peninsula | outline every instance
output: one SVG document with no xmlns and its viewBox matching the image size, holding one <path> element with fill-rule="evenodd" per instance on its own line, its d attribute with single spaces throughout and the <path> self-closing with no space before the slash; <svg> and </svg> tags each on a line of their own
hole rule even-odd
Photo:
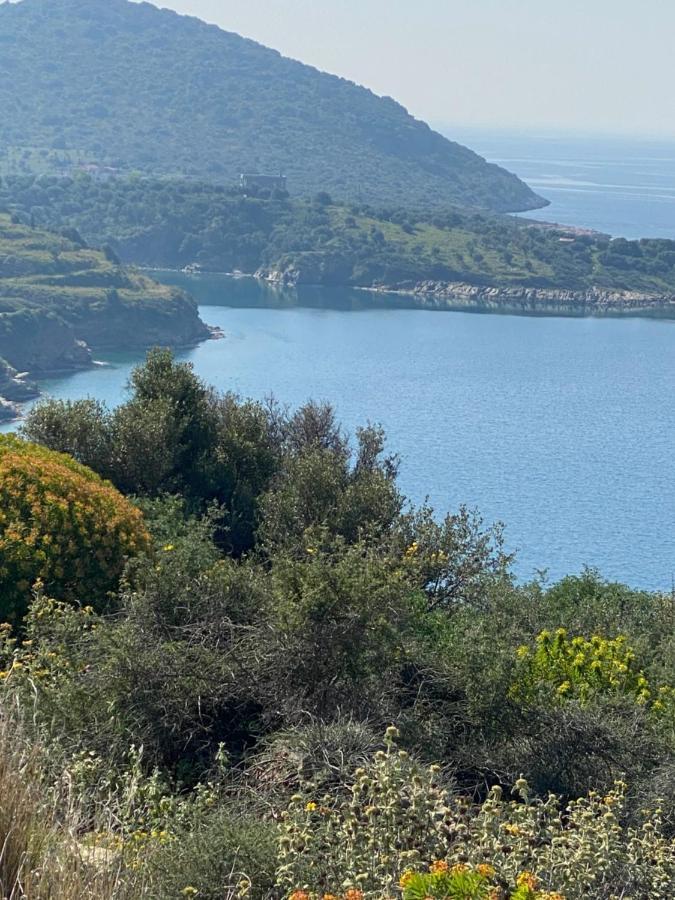
<svg viewBox="0 0 675 900">
<path fill-rule="evenodd" d="M 74 228 L 58 232 L 35 229 L 19 223 L 15 217 L 0 214 L 0 418 L 12 418 L 17 413 L 13 403 L 33 397 L 38 391 L 31 379 L 58 372 L 71 371 L 91 365 L 93 351 L 147 348 L 158 344 L 175 347 L 186 345 L 208 337 L 210 332 L 199 317 L 195 301 L 182 291 L 159 284 L 145 275 L 122 266 L 110 248 L 104 251 L 91 249 Z"/>
<path fill-rule="evenodd" d="M 75 227 L 91 244 L 109 244 L 123 262 L 151 268 L 197 269 L 206 272 L 242 272 L 281 285 L 342 285 L 407 296 L 410 303 L 441 309 L 473 309 L 534 314 L 675 316 L 675 241 L 651 239 L 631 241 L 597 233 L 461 209 L 379 207 L 336 201 L 325 191 L 308 200 L 264 192 L 244 194 L 240 188 L 171 180 L 117 178 L 106 183 L 85 175 L 72 180 L 43 176 L 26 178 L 5 178 L 0 184 L 0 203 L 25 222 L 36 221 L 47 227 Z"/>
</svg>

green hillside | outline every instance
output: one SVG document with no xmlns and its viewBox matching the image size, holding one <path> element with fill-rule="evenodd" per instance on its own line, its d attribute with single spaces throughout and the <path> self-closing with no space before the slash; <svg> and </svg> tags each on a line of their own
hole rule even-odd
<svg viewBox="0 0 675 900">
<path fill-rule="evenodd" d="M 663 240 L 629 241 L 588 234 L 573 234 L 518 219 L 457 211 L 415 210 L 339 204 L 322 194 L 310 200 L 245 197 L 221 187 L 188 182 L 124 179 L 103 182 L 84 176 L 69 180 L 45 176 L 0 180 L 0 203 L 24 220 L 50 227 L 75 226 L 92 244 L 110 244 L 124 261 L 152 267 L 178 268 L 195 263 L 207 271 L 274 271 L 300 282 L 378 287 L 436 280 L 502 288 L 517 287 L 569 291 L 640 291 L 672 296 L 675 289 L 675 242 Z"/>
<path fill-rule="evenodd" d="M 501 211 L 529 210 L 545 203 L 513 175 L 439 135 L 390 98 L 381 98 L 360 86 L 282 57 L 275 51 L 192 18 L 125 0 L 25 0 L 0 7 L 0 173 L 45 172 L 91 163 L 156 174 L 178 174 L 231 184 L 243 172 L 286 173 L 291 194 L 304 195 L 327 189 L 337 196 L 389 202 L 455 203 Z"/>
<path fill-rule="evenodd" d="M 110 250 L 104 252 L 90 249 L 73 229 L 61 233 L 37 230 L 18 223 L 6 215 L 0 215 L 0 357 L 17 370 L 38 374 L 81 367 L 90 363 L 91 349 L 111 349 L 138 348 L 156 344 L 181 345 L 206 336 L 206 328 L 199 319 L 194 301 L 182 292 L 159 284 L 144 275 L 122 268 Z"/>
</svg>

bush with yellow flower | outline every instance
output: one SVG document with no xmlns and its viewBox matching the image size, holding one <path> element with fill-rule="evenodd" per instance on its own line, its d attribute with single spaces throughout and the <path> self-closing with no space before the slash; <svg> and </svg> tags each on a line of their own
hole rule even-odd
<svg viewBox="0 0 675 900">
<path fill-rule="evenodd" d="M 544 631 L 537 636 L 534 647 L 522 646 L 517 651 L 518 659 L 515 678 L 510 691 L 511 698 L 524 705 L 542 702 L 558 705 L 574 700 L 584 707 L 597 697 L 623 697 L 652 710 L 655 714 L 663 714 L 673 702 L 673 689 L 666 686 L 656 687 L 649 682 L 625 636 L 620 635 L 612 640 L 595 634 L 589 639 L 582 636 L 571 637 L 563 627 L 554 632 Z"/>
<path fill-rule="evenodd" d="M 0 436 L 0 620 L 17 620 L 25 613 L 35 581 L 41 580 L 52 595 L 62 600 L 90 603 L 102 602 L 108 592 L 116 588 L 127 558 L 149 548 L 149 538 L 140 512 L 114 488 L 94 473 L 67 456 L 53 452 L 10 436 Z"/>
</svg>

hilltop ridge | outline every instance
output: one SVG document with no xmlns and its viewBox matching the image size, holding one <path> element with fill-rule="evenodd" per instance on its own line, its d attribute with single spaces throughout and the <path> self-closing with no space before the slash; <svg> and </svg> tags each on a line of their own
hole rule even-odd
<svg viewBox="0 0 675 900">
<path fill-rule="evenodd" d="M 0 170 L 17 174 L 53 163 L 53 167 L 92 162 L 159 175 L 180 175 L 229 184 L 243 171 L 285 172 L 292 194 L 308 195 L 324 190 L 344 198 L 402 203 L 455 204 L 498 211 L 521 211 L 546 204 L 515 176 L 433 131 L 428 125 L 414 118 L 396 101 L 283 56 L 276 51 L 202 21 L 128 0 L 26 0 L 0 6 L 0 117 L 4 123 L 0 144 Z"/>
</svg>

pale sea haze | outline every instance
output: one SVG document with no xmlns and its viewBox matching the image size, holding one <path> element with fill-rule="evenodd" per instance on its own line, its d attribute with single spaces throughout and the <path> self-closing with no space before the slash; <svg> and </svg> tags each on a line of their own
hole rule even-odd
<svg viewBox="0 0 675 900">
<path fill-rule="evenodd" d="M 204 320 L 225 330 L 225 340 L 207 342 L 181 354 L 209 384 L 260 400 L 273 393 L 280 402 L 296 406 L 310 398 L 331 400 L 349 431 L 369 420 L 383 423 L 392 449 L 401 454 L 401 489 L 417 504 L 428 495 L 439 514 L 465 503 L 480 510 L 487 521 L 504 521 L 508 547 L 518 552 L 514 571 L 523 581 L 544 568 L 552 579 L 595 565 L 608 578 L 651 589 L 670 590 L 675 570 L 675 321 L 538 318 L 373 308 L 369 295 L 354 291 L 309 289 L 280 295 L 251 281 L 211 276 L 191 277 L 167 273 L 159 277 L 187 286 L 199 301 Z M 529 215 L 629 237 L 647 236 L 675 238 L 675 146 L 645 142 L 529 138 L 454 132 L 453 136 L 520 175 L 553 203 L 549 208 Z M 121 400 L 129 372 L 141 355 L 106 357 L 107 366 L 45 383 L 44 388 L 56 398 L 95 396 L 113 405 Z"/>
</svg>

